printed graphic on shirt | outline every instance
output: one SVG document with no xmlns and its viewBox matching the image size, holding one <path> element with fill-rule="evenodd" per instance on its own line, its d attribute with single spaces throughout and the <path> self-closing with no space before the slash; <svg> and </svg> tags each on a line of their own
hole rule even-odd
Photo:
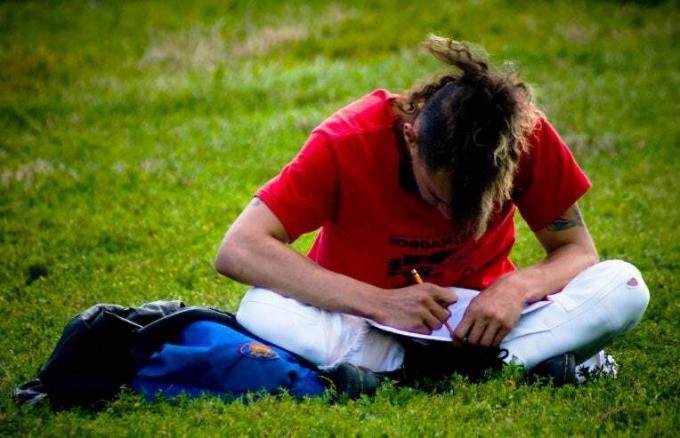
<svg viewBox="0 0 680 438">
<path fill-rule="evenodd" d="M 389 245 L 402 248 L 421 249 L 428 249 L 441 248 L 449 246 L 454 246 L 454 241 L 453 236 L 440 236 L 424 238 L 410 237 L 398 235 L 394 235 L 389 238 Z"/>
<path fill-rule="evenodd" d="M 260 359 L 271 360 L 279 359 L 281 357 L 273 349 L 267 346 L 258 343 L 250 342 L 251 343 L 242 344 L 239 349 L 240 353 L 245 356 L 256 359 Z"/>
<path fill-rule="evenodd" d="M 403 286 L 413 284 L 413 278 L 411 270 L 415 268 L 423 278 L 435 282 L 446 273 L 457 271 L 460 278 L 465 278 L 475 270 L 469 266 L 464 266 L 472 254 L 472 251 L 460 251 L 462 245 L 455 242 L 453 236 L 413 237 L 398 235 L 394 235 L 389 238 L 390 246 L 405 249 L 409 251 L 400 256 L 387 260 L 387 276 L 394 279 L 396 277 L 400 278 Z"/>
</svg>

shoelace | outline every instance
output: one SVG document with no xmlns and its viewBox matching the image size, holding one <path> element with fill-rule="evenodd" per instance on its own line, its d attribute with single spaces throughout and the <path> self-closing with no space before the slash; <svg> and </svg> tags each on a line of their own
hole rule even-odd
<svg viewBox="0 0 680 438">
<path fill-rule="evenodd" d="M 503 360 L 504 360 L 509 357 L 510 354 L 508 349 L 502 348 L 499 352 L 498 359 Z"/>
</svg>

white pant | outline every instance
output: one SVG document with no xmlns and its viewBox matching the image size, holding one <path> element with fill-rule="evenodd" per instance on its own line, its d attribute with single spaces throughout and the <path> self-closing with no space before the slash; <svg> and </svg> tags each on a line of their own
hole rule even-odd
<svg viewBox="0 0 680 438">
<path fill-rule="evenodd" d="M 609 260 L 597 264 L 580 273 L 559 292 L 550 296 L 551 304 L 523 315 L 500 345 L 509 352 L 507 360 L 529 368 L 548 358 L 567 352 L 575 352 L 577 363 L 585 361 L 611 342 L 637 325 L 649 302 L 649 292 L 639 271 L 631 264 L 618 260 Z M 361 318 L 350 315 L 330 312 L 282 296 L 266 289 L 253 288 L 244 296 L 236 316 L 239 323 L 258 336 L 304 357 L 323 369 L 332 368 L 343 362 L 348 362 L 377 371 L 390 371 L 400 368 L 405 352 L 395 338 L 374 328 Z"/>
</svg>

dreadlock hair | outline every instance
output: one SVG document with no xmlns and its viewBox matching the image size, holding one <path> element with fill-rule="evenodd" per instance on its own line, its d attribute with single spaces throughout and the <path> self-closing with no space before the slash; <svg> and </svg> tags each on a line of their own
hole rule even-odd
<svg viewBox="0 0 680 438">
<path fill-rule="evenodd" d="M 454 67 L 454 71 L 448 72 L 426 83 L 417 86 L 395 101 L 396 110 L 418 119 L 418 135 L 419 153 L 430 172 L 444 170 L 450 175 L 452 218 L 462 236 L 480 238 L 486 231 L 495 208 L 499 207 L 510 198 L 520 153 L 527 147 L 527 137 L 537 120 L 538 112 L 532 104 L 528 89 L 515 74 L 492 71 L 486 61 L 472 51 L 467 45 L 451 39 L 430 35 L 424 42 L 425 47 L 438 59 Z"/>
</svg>

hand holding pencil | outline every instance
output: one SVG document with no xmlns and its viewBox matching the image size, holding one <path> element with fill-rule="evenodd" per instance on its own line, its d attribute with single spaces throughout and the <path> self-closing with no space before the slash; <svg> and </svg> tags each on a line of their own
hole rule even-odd
<svg viewBox="0 0 680 438">
<path fill-rule="evenodd" d="M 428 335 L 441 326 L 450 316 L 449 306 L 458 300 L 458 296 L 453 290 L 430 283 L 423 283 L 421 278 L 420 283 L 395 289 L 383 289 L 378 293 L 370 296 L 377 298 L 368 302 L 371 308 L 367 311 L 371 319 L 383 325 L 401 330 Z"/>
<path fill-rule="evenodd" d="M 411 274 L 412 274 L 417 284 L 424 284 L 424 282 L 416 269 L 415 268 L 411 270 Z M 447 329 L 448 330 L 452 340 L 454 340 L 454 331 L 451 327 L 447 320 L 442 321 L 443 324 Z"/>
</svg>

